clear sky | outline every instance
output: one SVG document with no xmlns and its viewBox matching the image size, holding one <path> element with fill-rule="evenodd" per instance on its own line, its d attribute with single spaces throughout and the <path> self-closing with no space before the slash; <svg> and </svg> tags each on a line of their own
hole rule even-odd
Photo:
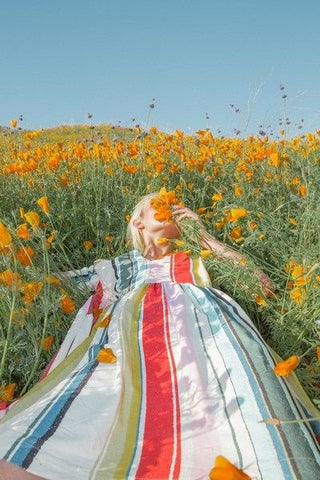
<svg viewBox="0 0 320 480">
<path fill-rule="evenodd" d="M 21 127 L 31 129 L 43 128 L 66 124 L 89 124 L 87 114 L 91 112 L 93 124 L 108 123 L 132 126 L 139 124 L 145 128 L 155 125 L 168 132 L 178 129 L 191 133 L 199 129 L 210 128 L 215 134 L 234 135 L 234 129 L 240 130 L 243 135 L 273 130 L 275 137 L 283 126 L 279 125 L 279 118 L 290 123 L 284 126 L 289 135 L 320 129 L 320 0 L 314 0 L 218 0 L 24 0 L 0 1 L 0 125 L 8 127 L 10 119 L 23 115 Z"/>
</svg>

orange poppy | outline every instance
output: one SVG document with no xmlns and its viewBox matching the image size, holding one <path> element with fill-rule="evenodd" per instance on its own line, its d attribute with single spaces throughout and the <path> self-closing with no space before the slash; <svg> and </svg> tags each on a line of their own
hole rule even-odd
<svg viewBox="0 0 320 480">
<path fill-rule="evenodd" d="M 163 186 L 160 190 L 157 196 L 151 199 L 150 204 L 155 210 L 154 218 L 159 221 L 168 221 L 172 220 L 171 206 L 179 203 L 177 199 L 174 191 L 167 191 Z"/>
<path fill-rule="evenodd" d="M 40 218 L 38 213 L 34 211 L 29 211 L 24 214 L 24 216 L 26 220 L 31 226 L 35 231 L 38 227 L 40 222 Z"/>
<path fill-rule="evenodd" d="M 40 340 L 41 347 L 46 351 L 49 351 L 51 347 L 54 340 L 54 336 L 48 336 Z"/>
<path fill-rule="evenodd" d="M 198 215 L 202 215 L 204 212 L 205 214 L 206 208 L 207 207 L 201 207 L 197 209 L 197 213 Z"/>
<path fill-rule="evenodd" d="M 303 301 L 306 294 L 306 293 L 305 289 L 298 287 L 296 287 L 291 290 L 289 294 L 292 300 L 298 305 L 302 304 Z"/>
<path fill-rule="evenodd" d="M 49 202 L 48 204 L 48 199 L 45 195 L 37 200 L 37 203 L 40 207 L 43 212 L 48 215 L 50 213 Z"/>
<path fill-rule="evenodd" d="M 57 286 L 58 286 L 62 283 L 61 282 L 58 278 L 51 275 L 47 275 L 45 278 L 46 281 L 52 285 Z"/>
<path fill-rule="evenodd" d="M 279 376 L 286 376 L 290 375 L 293 370 L 299 366 L 300 360 L 298 356 L 297 355 L 293 355 L 287 359 L 276 364 L 274 368 L 274 372 Z"/>
<path fill-rule="evenodd" d="M 240 186 L 236 185 L 234 188 L 234 192 L 236 196 L 241 196 L 243 192 L 243 191 Z"/>
<path fill-rule="evenodd" d="M 16 384 L 14 383 L 13 383 L 0 387 L 0 401 L 10 401 L 13 399 L 16 386 Z"/>
<path fill-rule="evenodd" d="M 19 286 L 21 283 L 21 278 L 19 273 L 15 272 L 14 272 L 10 269 L 8 269 L 0 273 L 0 284 L 8 286 L 12 288 L 15 284 Z"/>
<path fill-rule="evenodd" d="M 212 480 L 252 480 L 245 472 L 234 465 L 227 459 L 223 456 L 216 456 L 215 463 L 213 468 L 209 474 L 209 479 Z"/>
<path fill-rule="evenodd" d="M 211 250 L 205 249 L 200 251 L 200 255 L 202 258 L 206 258 L 210 256 L 210 254 L 211 256 L 213 252 Z"/>
<path fill-rule="evenodd" d="M 229 213 L 227 215 L 228 220 L 231 222 L 233 222 L 247 215 L 247 210 L 243 208 L 231 208 Z"/>
<path fill-rule="evenodd" d="M 102 328 L 107 327 L 109 324 L 112 317 L 112 316 L 113 315 L 109 314 L 107 315 L 100 321 L 99 322 L 97 325 L 97 327 Z"/>
<path fill-rule="evenodd" d="M 12 241 L 12 237 L 9 231 L 1 221 L 0 223 L 0 247 L 6 247 L 10 245 Z"/>
<path fill-rule="evenodd" d="M 165 237 L 159 237 L 157 240 L 157 244 L 160 245 L 166 245 L 168 243 L 168 239 Z"/>
<path fill-rule="evenodd" d="M 24 240 L 26 240 L 30 238 L 30 232 L 26 223 L 19 225 L 16 231 L 17 231 L 17 233 L 18 237 Z"/>
<path fill-rule="evenodd" d="M 84 241 L 83 244 L 86 251 L 88 251 L 92 249 L 93 247 L 93 243 L 90 241 Z"/>
<path fill-rule="evenodd" d="M 17 257 L 21 264 L 25 266 L 30 266 L 32 263 L 32 259 L 35 255 L 35 253 L 31 246 L 28 246 L 19 248 L 17 253 Z"/>
<path fill-rule="evenodd" d="M 116 357 L 111 348 L 107 347 L 105 347 L 101 349 L 98 354 L 97 357 L 98 362 L 103 363 L 116 363 Z"/>
<path fill-rule="evenodd" d="M 212 196 L 212 200 L 218 202 L 216 201 L 221 201 L 223 198 L 223 194 L 221 193 L 217 193 Z"/>
<path fill-rule="evenodd" d="M 43 286 L 43 282 L 27 282 L 29 283 L 25 283 L 21 289 L 21 291 L 23 294 L 23 298 L 24 302 L 30 305 L 31 305 L 35 298 L 40 292 Z"/>
<path fill-rule="evenodd" d="M 255 302 L 260 306 L 266 306 L 267 303 L 265 299 L 260 295 L 256 295 L 255 298 Z"/>
<path fill-rule="evenodd" d="M 70 314 L 71 313 L 75 310 L 75 302 L 67 295 L 60 300 L 60 306 L 63 312 L 66 313 Z"/>
<path fill-rule="evenodd" d="M 239 226 L 235 227 L 230 233 L 230 237 L 235 240 L 240 239 L 242 236 L 242 228 Z"/>
</svg>

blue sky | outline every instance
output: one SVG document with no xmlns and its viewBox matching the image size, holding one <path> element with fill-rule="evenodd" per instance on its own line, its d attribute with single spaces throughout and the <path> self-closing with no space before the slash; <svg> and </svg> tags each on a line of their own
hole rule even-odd
<svg viewBox="0 0 320 480">
<path fill-rule="evenodd" d="M 279 119 L 292 123 L 285 125 L 288 135 L 320 129 L 320 4 L 319 0 L 305 1 L 269 0 L 265 2 L 254 0 L 156 0 L 27 0 L 16 0 L 12 2 L 1 2 L 0 35 L 0 126 L 9 125 L 10 119 L 23 115 L 22 127 L 30 129 L 45 128 L 63 124 L 89 124 L 87 113 L 91 113 L 95 124 L 108 123 L 132 126 L 138 123 L 145 128 L 155 125 L 167 132 L 179 129 L 189 133 L 209 127 L 214 133 L 234 136 L 234 129 L 240 130 L 240 135 L 255 134 L 260 130 L 273 131 L 275 136 L 283 126 L 279 125 Z M 154 102 L 154 110 L 148 108 Z"/>
</svg>

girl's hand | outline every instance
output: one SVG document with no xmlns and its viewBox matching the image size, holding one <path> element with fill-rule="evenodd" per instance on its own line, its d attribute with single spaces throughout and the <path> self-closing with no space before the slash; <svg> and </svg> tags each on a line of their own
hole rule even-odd
<svg viewBox="0 0 320 480">
<path fill-rule="evenodd" d="M 178 225 L 183 219 L 187 218 L 191 218 L 195 220 L 202 226 L 203 226 L 202 222 L 199 216 L 189 208 L 184 206 L 177 205 L 173 205 L 173 213 L 175 220 Z"/>
</svg>

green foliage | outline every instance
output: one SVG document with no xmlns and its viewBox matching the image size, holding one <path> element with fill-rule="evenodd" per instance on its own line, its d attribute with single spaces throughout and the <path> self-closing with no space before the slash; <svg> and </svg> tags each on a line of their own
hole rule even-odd
<svg viewBox="0 0 320 480">
<path fill-rule="evenodd" d="M 298 374 L 311 399 L 319 401 L 320 372 L 315 350 L 319 343 L 320 297 L 319 293 L 320 211 L 317 190 L 320 179 L 319 146 L 317 142 L 303 143 L 267 144 L 255 139 L 244 141 L 211 139 L 207 145 L 195 137 L 178 138 L 174 136 L 101 126 L 92 128 L 82 127 L 62 127 L 45 131 L 29 141 L 32 147 L 27 147 L 26 132 L 0 132 L 0 149 L 3 167 L 0 177 L 0 219 L 13 235 L 14 257 L 3 251 L 0 260 L 0 274 L 8 269 L 20 273 L 22 285 L 42 282 L 41 290 L 30 303 L 26 303 L 20 287 L 10 288 L 0 280 L 0 337 L 1 385 L 15 383 L 17 396 L 28 389 L 38 380 L 43 369 L 60 344 L 74 317 L 75 311 L 70 314 L 61 311 L 60 299 L 67 294 L 75 300 L 77 309 L 89 295 L 71 284 L 56 286 L 46 281 L 47 275 L 91 265 L 96 258 L 111 258 L 128 250 L 125 243 L 126 219 L 141 196 L 165 186 L 167 190 L 175 190 L 180 199 L 195 212 L 200 206 L 205 208 L 202 219 L 207 232 L 236 250 L 247 260 L 245 266 L 211 256 L 204 260 L 215 287 L 224 290 L 239 302 L 256 324 L 268 343 L 284 358 L 292 354 L 304 355 Z M 21 240 L 15 233 L 18 225 L 26 221 L 20 216 L 20 207 L 26 211 L 37 211 L 41 219 L 40 228 L 33 232 L 29 240 Z M 304 295 L 301 303 L 294 301 L 290 294 L 296 281 L 287 265 L 290 260 L 304 267 L 300 279 L 312 270 L 307 283 L 301 286 Z M 253 274 L 257 268 L 268 274 L 275 287 L 273 296 L 264 299 L 266 304 L 258 306 L 255 295 L 261 294 L 258 278 Z M 17 252 L 23 245 L 32 247 L 35 253 L 30 266 L 23 266 L 15 258 Z M 234 223 L 225 219 L 232 208 L 245 208 L 248 214 Z M 185 233 L 186 247 L 201 252 L 192 230 Z M 48 196 L 51 214 L 45 215 L 37 204 L 37 198 Z M 25 171 L 9 174 L 5 168 L 14 162 L 27 166 Z M 281 160 L 279 167 L 269 162 L 267 148 L 278 153 Z M 49 336 L 55 337 L 51 348 L 47 351 L 41 347 L 41 341 Z M 58 168 L 48 168 L 47 158 L 59 156 Z M 236 226 L 240 226 L 242 239 L 238 240 L 232 235 Z M 299 194 L 298 185 L 307 186 L 307 196 Z M 266 149 L 265 160 L 256 160 L 261 149 Z M 33 158 L 37 163 L 37 168 L 27 171 Z M 242 195 L 235 195 L 235 186 L 241 186 Z M 92 242 L 92 248 L 86 250 L 84 241 Z M 130 153 L 133 144 L 137 146 L 137 155 Z M 53 234 L 50 249 L 45 241 Z M 212 196 L 221 193 L 221 200 L 215 201 Z M 298 177 L 300 184 L 294 184 Z"/>
</svg>

